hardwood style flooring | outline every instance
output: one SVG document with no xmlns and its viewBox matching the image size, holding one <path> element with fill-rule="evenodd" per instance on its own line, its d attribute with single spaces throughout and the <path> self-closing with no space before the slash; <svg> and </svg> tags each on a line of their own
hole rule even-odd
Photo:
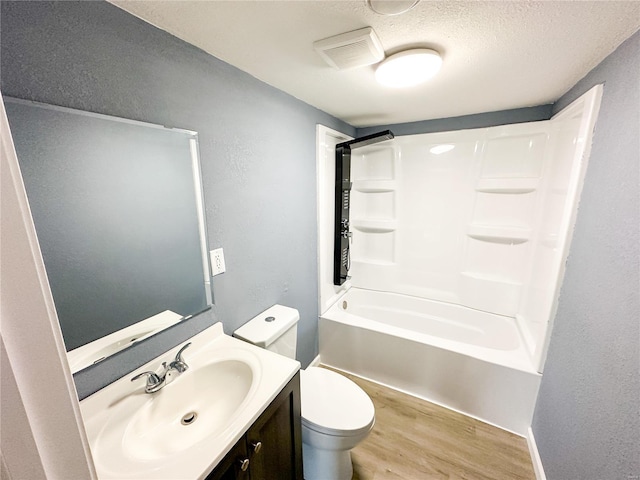
<svg viewBox="0 0 640 480">
<path fill-rule="evenodd" d="M 428 402 L 353 376 L 346 375 L 366 391 L 373 401 L 376 411 L 376 423 L 368 438 L 351 451 L 354 468 L 353 480 L 502 480 L 536 480 L 525 439 L 477 420 Z"/>
</svg>

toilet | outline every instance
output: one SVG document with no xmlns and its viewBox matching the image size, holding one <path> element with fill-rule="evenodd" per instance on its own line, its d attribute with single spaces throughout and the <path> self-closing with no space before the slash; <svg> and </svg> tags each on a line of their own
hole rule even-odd
<svg viewBox="0 0 640 480">
<path fill-rule="evenodd" d="M 373 427 L 375 419 L 375 413 L 372 401 L 362 389 L 349 379 L 335 372 L 317 367 L 310 367 L 300 372 L 301 398 L 301 414 L 303 449 L 304 480 L 351 480 L 353 472 L 350 450 L 366 438 Z M 295 359 L 297 334 L 297 324 L 300 317 L 296 309 L 280 305 L 274 305 L 245 324 L 233 333 L 235 337 L 279 354 Z"/>
</svg>

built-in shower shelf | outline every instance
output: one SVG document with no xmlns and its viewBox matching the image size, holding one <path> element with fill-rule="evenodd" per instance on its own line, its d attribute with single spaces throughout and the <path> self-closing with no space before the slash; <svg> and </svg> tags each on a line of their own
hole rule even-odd
<svg viewBox="0 0 640 480">
<path fill-rule="evenodd" d="M 392 180 L 366 180 L 362 181 L 353 181 L 353 189 L 360 192 L 367 193 L 371 193 L 392 192 L 396 190 L 396 182 Z"/>
<path fill-rule="evenodd" d="M 386 233 L 395 231 L 397 227 L 397 222 L 394 220 L 386 220 L 352 220 L 351 225 L 356 229 L 363 232 L 370 233 Z"/>
<path fill-rule="evenodd" d="M 523 177 L 521 178 L 480 178 L 476 186 L 476 191 L 486 193 L 517 194 L 521 194 L 533 192 L 538 188 L 539 178 L 535 177 Z"/>
<path fill-rule="evenodd" d="M 505 225 L 491 225 L 471 224 L 468 228 L 468 236 L 477 240 L 496 243 L 511 244 L 518 244 L 527 242 L 529 239 L 531 234 L 531 230 L 525 227 Z"/>
</svg>

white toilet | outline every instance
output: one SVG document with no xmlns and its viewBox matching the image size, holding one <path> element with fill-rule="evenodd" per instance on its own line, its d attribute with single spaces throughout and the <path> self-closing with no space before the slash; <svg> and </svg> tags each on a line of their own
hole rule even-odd
<svg viewBox="0 0 640 480">
<path fill-rule="evenodd" d="M 351 480 L 353 471 L 350 450 L 367 437 L 374 425 L 375 415 L 373 403 L 366 393 L 352 381 L 336 372 L 316 367 L 310 367 L 300 372 L 301 390 L 301 403 L 304 480 Z M 300 317 L 297 310 L 279 305 L 275 305 L 251 320 L 234 332 L 234 336 L 258 346 L 295 359 L 297 332 L 297 323 Z"/>
</svg>

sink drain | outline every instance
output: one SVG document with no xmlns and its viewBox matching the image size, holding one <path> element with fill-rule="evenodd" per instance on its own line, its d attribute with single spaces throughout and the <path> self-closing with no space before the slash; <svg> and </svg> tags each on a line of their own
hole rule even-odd
<svg viewBox="0 0 640 480">
<path fill-rule="evenodd" d="M 195 422 L 198 416 L 196 412 L 190 412 L 186 414 L 181 418 L 181 424 L 184 425 L 190 425 Z"/>
</svg>

